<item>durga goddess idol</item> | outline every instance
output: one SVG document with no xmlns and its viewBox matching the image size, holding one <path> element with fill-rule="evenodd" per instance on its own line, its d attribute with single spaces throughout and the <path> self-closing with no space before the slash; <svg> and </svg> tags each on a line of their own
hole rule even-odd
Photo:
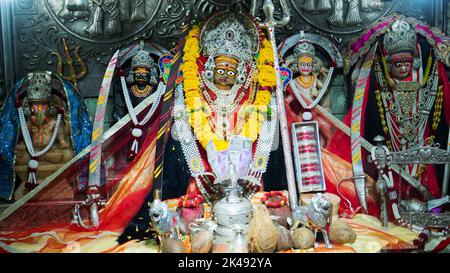
<svg viewBox="0 0 450 273">
<path fill-rule="evenodd" d="M 222 12 L 209 19 L 202 28 L 198 25 L 193 27 L 188 34 L 183 52 L 182 79 L 175 92 L 174 116 L 176 133 L 181 144 L 184 156 L 191 174 L 188 188 L 190 192 L 200 193 L 208 201 L 216 199 L 218 191 L 214 182 L 221 173 L 227 173 L 224 161 L 237 155 L 246 166 L 234 166 L 239 178 L 246 181 L 245 192 L 250 195 L 261 188 L 261 178 L 266 169 L 276 127 L 276 101 L 272 92 L 276 82 L 276 75 L 273 66 L 273 52 L 269 41 L 258 29 L 257 25 L 245 15 Z M 253 151 L 250 153 L 232 154 L 237 149 L 243 151 Z"/>
</svg>

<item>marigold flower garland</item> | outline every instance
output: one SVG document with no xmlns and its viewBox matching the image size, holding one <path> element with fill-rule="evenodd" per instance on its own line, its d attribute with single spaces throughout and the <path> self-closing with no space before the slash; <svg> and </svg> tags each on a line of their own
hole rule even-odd
<svg viewBox="0 0 450 273">
<path fill-rule="evenodd" d="M 219 138 L 209 124 L 210 113 L 207 106 L 201 96 L 197 60 L 200 56 L 199 36 L 200 32 L 199 26 L 194 26 L 189 33 L 186 42 L 183 52 L 183 63 L 182 67 L 183 79 L 183 87 L 185 95 L 185 103 L 190 116 L 189 122 L 193 129 L 194 133 L 201 144 L 205 148 L 210 141 L 213 141 L 217 150 L 224 150 L 228 148 L 229 142 Z M 270 116 L 269 105 L 271 97 L 270 91 L 276 84 L 276 75 L 273 66 L 274 61 L 271 43 L 265 38 L 262 43 L 262 47 L 258 55 L 257 62 L 257 80 L 259 84 L 259 88 L 254 100 L 253 104 L 246 103 L 243 107 L 243 112 L 240 110 L 240 115 L 245 115 L 245 123 L 240 132 L 233 132 L 248 138 L 255 142 L 258 137 L 260 126 L 264 120 L 266 115 Z"/>
</svg>

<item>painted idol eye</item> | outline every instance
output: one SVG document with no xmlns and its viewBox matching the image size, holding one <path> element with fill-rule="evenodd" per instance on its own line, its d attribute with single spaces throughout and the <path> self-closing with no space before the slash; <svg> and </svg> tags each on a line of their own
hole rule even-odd
<svg viewBox="0 0 450 273">
<path fill-rule="evenodd" d="M 228 71 L 227 74 L 228 76 L 232 77 L 236 75 L 237 74 L 233 71 Z"/>
<path fill-rule="evenodd" d="M 216 72 L 217 74 L 222 75 L 225 73 L 225 70 L 221 69 L 217 69 Z"/>
</svg>

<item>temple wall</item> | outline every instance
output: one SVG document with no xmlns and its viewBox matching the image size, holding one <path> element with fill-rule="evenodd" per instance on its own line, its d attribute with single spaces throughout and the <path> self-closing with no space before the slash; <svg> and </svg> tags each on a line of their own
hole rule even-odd
<svg viewBox="0 0 450 273">
<path fill-rule="evenodd" d="M 80 57 L 88 66 L 88 75 L 79 81 L 80 91 L 86 102 L 92 116 L 95 109 L 97 96 L 107 62 L 116 49 L 127 45 L 141 38 L 148 39 L 169 49 L 173 47 L 180 37 L 180 33 L 189 12 L 192 23 L 206 18 L 211 14 L 226 7 L 232 1 L 218 0 L 146 0 L 144 9 L 145 19 L 135 21 L 121 17 L 116 23 L 116 29 L 108 29 L 107 25 L 115 20 L 114 14 L 122 14 L 123 5 L 129 1 L 117 1 L 117 7 L 97 7 L 92 0 L 79 1 L 88 8 L 84 11 L 67 13 L 63 6 L 72 0 L 2 0 L 0 7 L 0 35 L 2 39 L 0 49 L 0 106 L 7 91 L 12 87 L 13 83 L 27 73 L 36 70 L 57 70 L 57 60 L 52 51 L 64 55 L 62 37 L 66 38 L 72 50 L 80 44 Z M 422 19 L 431 25 L 449 31 L 450 2 L 446 0 L 397 0 L 383 1 L 383 8 L 367 11 L 359 10 L 361 21 L 358 25 L 345 24 L 339 27 L 331 26 L 326 20 L 333 11 L 307 11 L 303 5 L 304 1 L 294 0 L 287 0 L 291 15 L 291 21 L 287 26 L 277 31 L 277 43 L 301 30 L 316 32 L 335 40 L 341 51 L 350 40 L 364 30 L 366 26 L 381 16 L 395 12 Z M 350 97 L 347 79 L 342 72 L 338 70 L 330 88 L 333 103 L 331 111 L 341 119 L 348 110 Z M 101 12 L 104 16 L 101 29 L 96 32 L 92 31 L 95 11 Z M 241 6 L 244 11 L 250 10 L 248 1 Z M 343 1 L 345 10 L 349 9 L 347 1 Z M 280 14 L 279 1 L 274 1 Z M 113 121 L 107 117 L 108 126 Z M 263 17 L 262 10 L 256 15 Z M 66 65 L 63 73 L 68 74 Z M 257 0 L 258 4 L 262 5 L 262 0 Z M 127 12 L 134 11 L 132 6 Z"/>
</svg>

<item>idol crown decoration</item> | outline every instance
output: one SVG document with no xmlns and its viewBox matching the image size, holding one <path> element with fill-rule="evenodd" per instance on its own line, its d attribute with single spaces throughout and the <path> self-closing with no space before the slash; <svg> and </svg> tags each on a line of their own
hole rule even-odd
<svg viewBox="0 0 450 273">
<path fill-rule="evenodd" d="M 315 50 L 314 46 L 310 43 L 306 42 L 300 42 L 294 49 L 294 55 L 296 58 L 303 55 L 307 55 L 313 57 L 315 57 Z"/>
<path fill-rule="evenodd" d="M 154 61 L 150 55 L 148 51 L 144 50 L 141 49 L 133 56 L 131 65 L 132 69 L 139 67 L 143 67 L 146 68 L 151 69 L 155 66 L 155 62 Z"/>
<path fill-rule="evenodd" d="M 256 28 L 246 28 L 238 19 L 235 15 L 233 14 L 224 20 L 215 28 L 210 29 L 206 24 L 202 39 L 202 45 L 205 55 L 210 56 L 227 55 L 242 61 L 251 62 L 258 49 L 259 42 L 258 37 L 258 32 Z M 215 25 L 212 21 L 210 25 Z"/>
<path fill-rule="evenodd" d="M 51 94 L 51 77 L 48 73 L 42 72 L 38 72 L 30 74 L 28 78 L 29 86 L 27 94 L 27 99 L 30 101 L 43 100 L 47 100 L 50 98 Z"/>
<path fill-rule="evenodd" d="M 390 55 L 401 52 L 414 52 L 416 47 L 417 37 L 414 30 L 409 23 L 403 20 L 398 20 L 393 24 L 391 28 L 386 34 L 384 38 L 384 44 L 386 49 Z"/>
</svg>

